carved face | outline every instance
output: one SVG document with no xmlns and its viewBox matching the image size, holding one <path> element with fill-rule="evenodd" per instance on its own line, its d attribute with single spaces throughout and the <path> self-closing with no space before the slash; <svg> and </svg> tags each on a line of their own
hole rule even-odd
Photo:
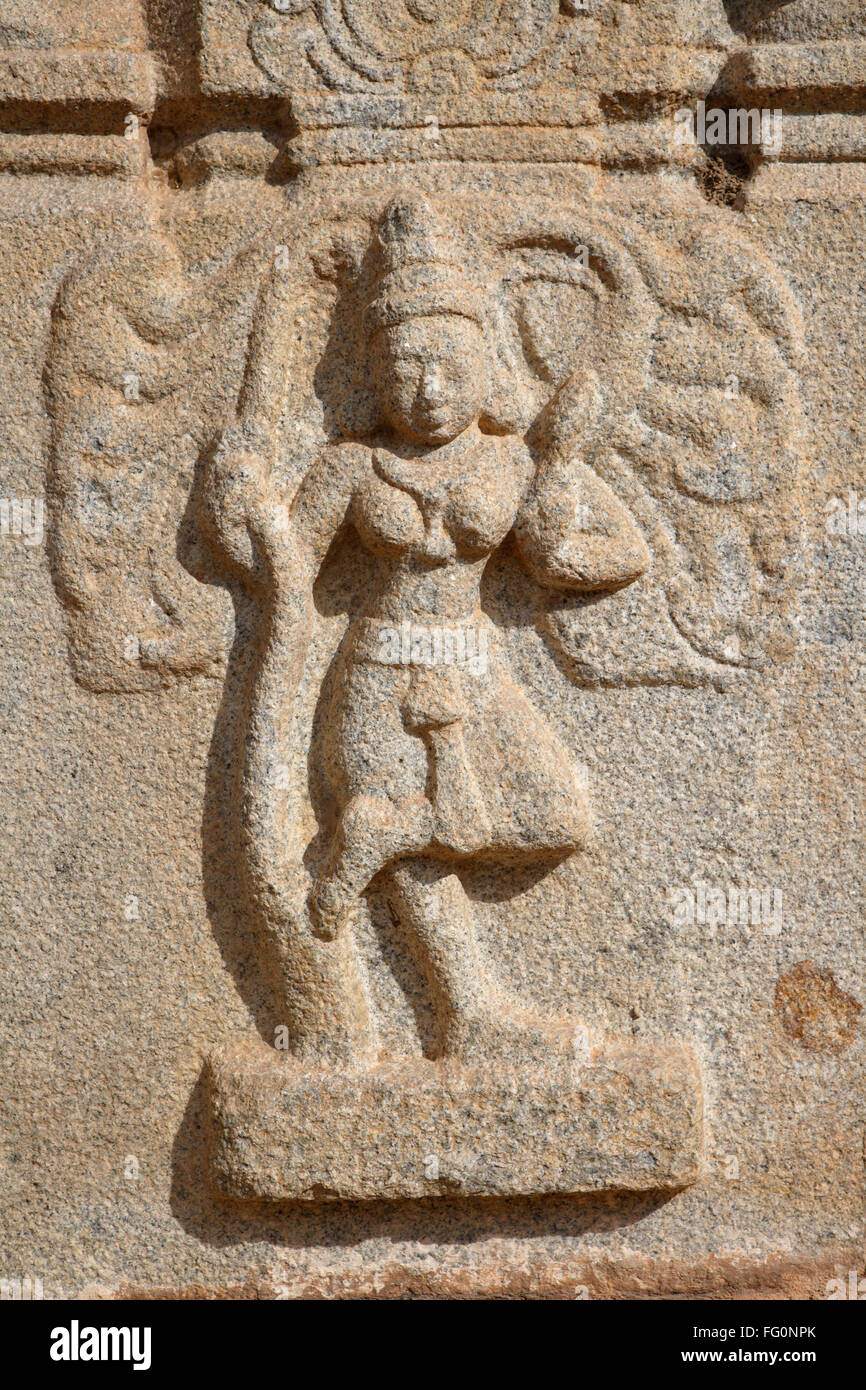
<svg viewBox="0 0 866 1390">
<path fill-rule="evenodd" d="M 374 343 L 374 367 L 379 398 L 388 422 L 402 435 L 425 444 L 445 443 L 453 439 L 477 419 L 481 408 L 485 386 L 484 342 L 481 330 L 473 321 L 456 314 L 416 317 L 377 333 Z"/>
</svg>

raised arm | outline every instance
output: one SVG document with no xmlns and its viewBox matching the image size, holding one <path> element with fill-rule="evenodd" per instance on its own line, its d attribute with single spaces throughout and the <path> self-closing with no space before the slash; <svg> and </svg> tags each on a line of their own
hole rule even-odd
<svg viewBox="0 0 866 1390">
<path fill-rule="evenodd" d="M 543 586 L 587 593 L 611 591 L 635 582 L 650 566 L 650 552 L 631 515 L 603 480 L 579 458 L 582 443 L 590 435 L 600 403 L 596 379 L 569 379 L 550 403 L 536 429 L 540 461 L 515 527 L 518 550 L 530 575 Z"/>
<path fill-rule="evenodd" d="M 282 450 L 291 453 L 292 431 L 303 418 L 311 367 L 306 358 L 321 309 L 321 290 L 293 264 L 272 264 L 262 286 L 253 320 L 248 357 L 236 417 L 222 433 L 204 473 L 199 512 L 204 531 L 227 567 L 248 588 L 261 591 L 281 580 L 310 588 L 331 542 L 344 523 L 363 460 L 356 445 L 326 449 L 305 474 L 295 497 L 285 494 L 284 471 L 276 465 Z"/>
</svg>

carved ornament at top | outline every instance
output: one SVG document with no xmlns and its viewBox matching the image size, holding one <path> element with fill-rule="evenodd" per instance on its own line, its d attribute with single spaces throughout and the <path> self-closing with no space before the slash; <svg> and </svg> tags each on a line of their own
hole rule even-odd
<svg viewBox="0 0 866 1390">
<path fill-rule="evenodd" d="M 507 91 L 517 86 L 534 86 L 569 64 L 580 31 L 575 6 L 553 0 L 381 0 L 274 0 L 255 9 L 248 32 L 248 44 L 257 67 L 277 84 L 291 90 L 312 85 L 332 90 L 389 94 L 479 90 Z"/>
</svg>

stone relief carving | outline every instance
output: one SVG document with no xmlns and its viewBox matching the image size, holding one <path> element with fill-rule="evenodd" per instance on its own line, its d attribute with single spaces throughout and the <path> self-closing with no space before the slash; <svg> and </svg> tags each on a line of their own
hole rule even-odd
<svg viewBox="0 0 866 1390">
<path fill-rule="evenodd" d="M 348 524 L 378 568 L 369 599 L 345 633 L 323 722 L 322 745 L 336 816 L 309 898 L 313 931 L 326 940 L 345 932 L 362 892 L 386 869 L 395 908 L 414 937 L 441 1011 L 441 1051 L 444 1056 L 490 1055 L 517 1047 L 527 1056 L 568 1041 L 571 1033 L 506 1004 L 493 986 L 473 938 L 469 909 L 456 876 L 436 877 L 424 859 L 447 864 L 483 856 L 511 859 L 568 854 L 583 845 L 590 811 L 565 749 L 540 719 L 500 662 L 495 629 L 480 607 L 480 583 L 488 556 L 514 530 L 525 567 L 545 586 L 595 594 L 631 583 L 649 566 L 649 552 L 633 520 L 605 483 L 569 455 L 599 409 L 594 376 L 567 379 L 544 410 L 534 432 L 536 460 L 523 438 L 483 413 L 487 389 L 484 286 L 471 282 L 458 244 L 427 200 L 397 196 L 379 220 L 372 249 L 373 288 L 357 348 L 367 347 L 382 421 L 369 438 L 331 446 L 308 469 L 288 510 L 273 480 L 274 439 L 267 410 L 248 409 L 220 442 L 204 488 L 203 524 L 226 563 L 266 597 L 268 630 L 250 714 L 244 794 L 250 881 L 263 913 L 303 922 L 295 855 L 286 856 L 287 833 L 275 823 L 275 765 L 283 756 L 311 620 L 312 590 L 319 568 L 339 531 Z M 321 1058 L 351 1036 L 367 1057 L 375 1056 L 374 1036 L 363 1024 L 347 954 L 338 990 L 350 1002 L 341 1019 L 332 992 L 300 1005 L 299 1047 Z M 578 484 L 594 519 L 593 530 L 575 531 L 571 485 Z M 250 370 L 272 381 L 280 369 L 255 355 Z M 327 997 L 327 1015 L 309 1032 L 309 1020 Z"/>
<path fill-rule="evenodd" d="M 465 0 L 444 6 L 432 0 L 358 0 L 342 5 L 330 0 L 281 0 L 276 6 L 258 6 L 250 22 L 247 41 L 256 64 L 274 81 L 292 86 L 307 75 L 332 90 L 386 93 L 417 92 L 438 88 L 464 91 L 477 85 L 505 92 L 517 82 L 524 87 L 550 75 L 563 56 L 560 28 L 574 8 L 557 0 L 531 0 L 522 6 L 503 6 L 487 0 Z"/>
<path fill-rule="evenodd" d="M 866 192 L 866 0 L 182 0 L 5 0 L 0 6 L 3 545 L 4 1010 L 2 1299 L 502 1298 L 863 1300 L 866 864 L 863 857 L 866 521 L 863 229 Z M 451 441 L 406 437 L 406 418 L 440 400 L 469 422 Z"/>
<path fill-rule="evenodd" d="M 532 1085 L 538 1123 L 518 1127 L 524 1152 L 550 1154 L 544 1190 L 679 1186 L 694 1177 L 699 1154 L 699 1078 L 687 1049 L 592 1037 L 574 1016 L 544 1016 L 508 993 L 477 933 L 461 873 L 474 864 L 551 866 L 582 850 L 591 830 L 591 796 L 567 747 L 510 674 L 502 630 L 485 610 L 484 579 L 492 553 L 506 553 L 534 594 L 538 627 L 577 684 L 716 681 L 790 652 L 796 521 L 798 317 L 781 277 L 742 244 L 734 260 L 712 219 L 668 247 L 591 203 L 491 206 L 477 195 L 440 203 L 414 188 L 305 212 L 216 274 L 194 282 L 156 234 L 76 268 L 59 293 L 46 387 L 53 396 L 57 584 L 67 609 L 76 675 L 93 689 L 140 689 L 221 669 L 226 624 L 214 583 L 227 580 L 249 612 L 249 682 L 237 710 L 231 817 L 247 913 L 275 958 L 292 1060 L 251 1044 L 211 1062 L 216 1181 L 234 1195 L 412 1195 L 444 1190 L 425 1168 L 425 1125 L 463 1153 L 481 1112 L 497 1145 Z M 352 927 L 369 891 L 384 897 L 412 946 L 436 1018 L 426 1060 L 383 1058 Z M 232 394 L 232 370 L 217 367 L 215 337 L 234 312 L 250 333 L 234 419 L 213 434 Z M 317 575 L 336 556 L 344 574 L 361 576 L 338 624 L 317 613 Z M 515 1154 L 506 1180 L 483 1168 L 451 1177 L 465 1191 L 535 1191 Z M 565 1145 L 551 1118 L 569 1097 L 579 1125 Z M 622 620 L 645 632 L 624 665 L 615 636 Z M 634 1155 L 663 1132 L 667 1156 L 646 1170 Z M 653 1137 L 625 1144 L 639 1107 Z M 594 1151 L 583 1142 L 589 1094 L 596 1109 Z M 334 1130 L 355 1136 L 335 1159 Z M 739 375 L 726 371 L 734 342 Z M 382 1133 L 393 1161 L 382 1170 Z"/>
<path fill-rule="evenodd" d="M 529 864 L 542 873 L 582 851 L 592 830 L 591 794 L 564 740 L 534 707 L 508 663 L 508 586 L 518 572 L 533 619 L 561 668 L 577 685 L 718 684 L 788 657 L 796 637 L 798 471 L 804 454 L 796 378 L 802 351 L 798 312 L 784 280 L 717 208 L 647 231 L 621 200 L 488 197 L 482 187 L 441 197 L 398 175 L 338 197 L 308 191 L 270 232 L 212 273 L 192 274 L 159 228 L 72 268 L 58 295 L 45 382 L 52 419 L 53 562 L 77 678 L 92 690 L 141 691 L 223 671 L 230 632 L 223 587 L 235 597 L 248 680 L 235 709 L 236 746 L 227 811 L 245 912 L 272 958 L 290 1055 L 253 1043 L 211 1060 L 214 1181 L 235 1197 L 412 1196 L 444 1191 L 511 1192 L 680 1187 L 694 1178 L 701 1153 L 700 1076 L 688 1049 L 593 1036 L 575 1015 L 545 1015 L 507 991 L 479 935 L 463 878 L 468 867 Z M 440 11 L 420 3 L 406 11 L 432 38 L 403 48 L 391 6 L 289 5 L 252 25 L 252 52 L 287 14 L 322 31 L 304 51 L 321 77 L 323 34 L 336 87 L 416 89 L 469 62 L 474 80 L 495 83 L 543 58 L 560 10 L 547 2 L 523 8 L 516 42 L 512 11 L 478 4 Z M 368 895 L 382 897 L 411 946 L 435 1015 L 423 1058 L 384 1055 L 353 932 Z M 462 1154 L 482 1137 L 510 1159 L 428 1172 L 427 1134 Z M 329 565 L 344 577 L 345 601 L 338 614 L 323 612 L 316 595 Z M 625 658 L 617 634 L 626 622 L 637 634 Z M 491 557 L 506 558 L 491 593 Z"/>
<path fill-rule="evenodd" d="M 246 263 L 242 256 L 223 278 L 211 276 L 195 287 L 183 273 L 176 248 L 163 235 L 151 233 L 94 254 L 69 270 L 55 304 L 45 384 L 52 429 L 49 493 L 54 512 L 52 567 L 66 610 L 71 653 L 77 679 L 93 690 L 147 690 L 196 673 L 221 674 L 226 644 L 225 625 L 211 591 L 192 577 L 208 578 L 207 558 L 193 529 L 184 519 L 195 467 L 220 399 L 214 397 L 212 368 L 220 315 L 231 315 Z"/>
<path fill-rule="evenodd" d="M 545 208 L 542 231 L 530 224 L 490 230 L 488 244 L 498 244 L 497 293 L 489 296 L 485 329 L 487 386 L 500 396 L 483 423 L 491 433 L 525 432 L 578 359 L 609 380 L 608 410 L 594 410 L 580 441 L 586 459 L 635 514 L 654 551 L 651 572 L 613 605 L 625 615 L 636 598 L 642 610 L 641 662 L 626 670 L 609 649 L 609 610 L 582 599 L 562 603 L 548 616 L 547 629 L 569 654 L 575 678 L 591 683 L 723 679 L 725 666 L 758 667 L 789 652 L 794 633 L 791 610 L 797 567 L 797 476 L 803 452 L 795 374 L 802 354 L 799 314 L 783 278 L 739 237 L 732 257 L 728 229 L 712 218 L 683 232 L 679 245 L 664 246 L 585 205 L 568 214 Z M 282 231 L 264 246 L 253 247 L 220 277 L 185 278 L 172 243 L 157 234 L 94 256 L 72 270 L 58 298 L 46 385 L 54 435 L 52 492 L 57 509 L 55 574 L 66 595 L 79 678 L 99 688 L 128 688 L 135 665 L 122 645 L 128 639 L 177 647 L 180 674 L 197 669 L 182 624 L 202 622 L 209 590 L 189 583 L 189 570 L 208 562 L 188 517 L 182 539 L 194 552 L 182 566 L 172 552 L 198 458 L 234 388 L 217 315 L 237 310 L 242 285 L 248 301 L 251 267 L 272 256 Z M 328 431 L 356 434 L 377 412 L 366 378 L 366 351 L 359 349 L 330 393 Z M 260 310 L 256 338 L 270 332 L 278 361 L 283 320 L 299 287 L 289 266 L 270 275 L 273 285 Z M 120 618 L 134 570 L 161 565 L 162 580 L 138 579 L 160 634 Z M 218 669 L 226 640 L 212 606 L 210 638 L 201 637 Z M 260 351 L 248 368 L 248 397 L 273 370 Z M 84 449 L 76 444 L 75 429 L 93 430 L 102 425 Z M 245 315 L 240 312 L 234 353 L 243 355 Z M 118 585 L 117 562 L 125 547 L 127 585 Z M 309 416 L 309 402 L 300 401 L 294 429 Z M 110 497 L 112 487 L 126 492 L 123 505 Z M 99 596 L 98 570 L 110 577 Z M 153 545 L 169 547 L 161 563 Z M 471 212 L 484 223 L 483 203 Z M 707 295 L 708 267 L 716 289 Z"/>
</svg>

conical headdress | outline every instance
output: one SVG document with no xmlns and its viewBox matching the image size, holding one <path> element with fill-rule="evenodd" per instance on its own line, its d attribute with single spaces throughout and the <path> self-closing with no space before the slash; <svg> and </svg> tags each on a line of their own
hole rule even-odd
<svg viewBox="0 0 866 1390">
<path fill-rule="evenodd" d="M 481 324 L 484 320 L 485 297 L 481 289 L 470 281 L 466 273 L 467 253 L 453 229 L 448 227 L 429 201 L 421 195 L 397 195 L 387 207 L 379 225 L 376 245 L 378 257 L 376 294 L 367 312 L 371 328 L 392 326 L 412 317 L 436 314 L 457 314 Z"/>
</svg>

